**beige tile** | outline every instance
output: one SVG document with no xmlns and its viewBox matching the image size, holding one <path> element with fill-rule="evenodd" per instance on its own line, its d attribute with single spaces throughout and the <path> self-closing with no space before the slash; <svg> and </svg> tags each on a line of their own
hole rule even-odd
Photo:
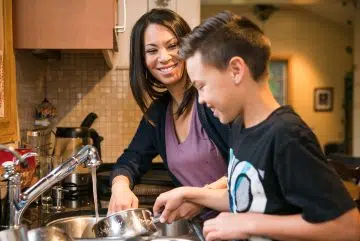
<svg viewBox="0 0 360 241">
<path fill-rule="evenodd" d="M 79 126 L 87 114 L 94 111 L 99 117 L 95 122 L 93 126 L 105 140 L 102 143 L 102 157 L 104 162 L 115 162 L 117 158 L 129 144 L 136 130 L 139 121 L 142 116 L 132 96 L 129 84 L 129 74 L 128 70 L 108 70 L 102 56 L 98 54 L 74 53 L 63 53 L 60 61 L 56 61 L 51 64 L 47 85 L 48 90 L 47 92 L 49 101 L 54 104 L 58 111 L 58 115 L 54 121 L 54 126 Z M 45 70 L 46 63 L 40 61 L 42 68 L 30 68 L 33 64 L 33 59 L 28 56 L 27 61 L 22 61 L 19 67 L 22 72 L 18 77 L 18 91 L 23 94 L 18 95 L 20 124 L 22 129 L 32 129 L 34 120 L 33 111 L 36 104 L 40 103 L 43 98 L 44 94 L 43 88 L 38 87 L 42 84 L 41 78 L 41 71 Z M 33 78 L 29 80 L 28 76 L 38 76 Z"/>
</svg>

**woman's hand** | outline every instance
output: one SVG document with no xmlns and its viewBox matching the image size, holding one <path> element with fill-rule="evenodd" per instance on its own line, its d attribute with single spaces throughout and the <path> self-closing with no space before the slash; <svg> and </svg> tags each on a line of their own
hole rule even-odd
<svg viewBox="0 0 360 241">
<path fill-rule="evenodd" d="M 115 181 L 112 186 L 112 193 L 109 204 L 108 211 L 108 215 L 115 212 L 131 208 L 138 208 L 138 199 L 134 193 L 131 190 L 128 182 L 125 182 L 121 180 L 117 181 Z"/>
</svg>

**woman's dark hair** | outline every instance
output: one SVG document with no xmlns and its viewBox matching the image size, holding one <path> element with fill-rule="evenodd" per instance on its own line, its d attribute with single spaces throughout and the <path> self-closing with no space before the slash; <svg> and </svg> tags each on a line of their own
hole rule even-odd
<svg viewBox="0 0 360 241">
<path fill-rule="evenodd" d="M 245 17 L 237 15 L 229 11 L 223 11 L 205 20 L 202 24 L 195 28 L 192 32 L 182 39 L 182 44 L 180 48 L 180 56 L 185 59 L 189 58 L 199 51 L 202 56 L 204 63 L 210 64 L 222 70 L 226 68 L 231 58 L 235 56 L 239 56 L 243 58 L 249 69 L 254 80 L 257 81 L 264 79 L 263 77 L 268 75 L 268 66 L 270 58 L 270 42 L 261 29 L 254 23 Z"/>
<path fill-rule="evenodd" d="M 152 74 L 147 69 L 145 62 L 144 37 L 144 33 L 147 27 L 151 24 L 158 24 L 167 28 L 175 35 L 179 42 L 185 35 L 191 32 L 191 29 L 184 19 L 176 13 L 168 9 L 154 9 L 144 14 L 135 24 L 131 32 L 130 45 L 130 84 L 133 95 L 138 105 L 146 118 L 149 118 L 146 114 L 151 102 L 163 96 L 165 87 L 161 82 L 152 76 Z M 186 79 L 185 92 L 183 100 L 178 109 L 175 115 L 178 117 L 186 111 L 191 104 L 196 92 L 195 88 L 191 86 L 190 80 L 185 69 L 183 74 Z"/>
</svg>

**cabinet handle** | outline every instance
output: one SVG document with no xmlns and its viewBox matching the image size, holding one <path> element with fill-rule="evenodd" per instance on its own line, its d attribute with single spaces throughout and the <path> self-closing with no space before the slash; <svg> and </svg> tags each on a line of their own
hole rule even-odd
<svg viewBox="0 0 360 241">
<path fill-rule="evenodd" d="M 122 0 L 123 2 L 123 6 L 122 4 L 123 10 L 123 22 L 122 20 L 123 25 L 120 25 L 120 15 L 121 7 L 120 0 L 118 0 L 117 3 L 117 23 L 115 27 L 115 31 L 116 33 L 120 33 L 125 32 L 126 28 L 126 15 L 127 11 L 126 4 L 126 0 Z"/>
</svg>

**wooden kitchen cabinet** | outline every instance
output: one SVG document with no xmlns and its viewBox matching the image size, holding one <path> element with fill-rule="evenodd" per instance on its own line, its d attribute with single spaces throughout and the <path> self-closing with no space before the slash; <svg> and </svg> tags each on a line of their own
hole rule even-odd
<svg viewBox="0 0 360 241">
<path fill-rule="evenodd" d="M 114 35 L 116 0 L 17 0 L 13 2 L 13 10 L 14 20 L 13 24 L 14 34 L 14 48 L 19 49 L 113 49 L 113 41 Z M 128 1 L 132 3 L 138 1 Z"/>
<path fill-rule="evenodd" d="M 1 53 L 0 64 L 0 144 L 14 142 L 18 140 L 17 116 L 16 93 L 15 64 L 15 60 L 13 48 L 12 27 L 12 0 L 0 0 L 0 49 Z"/>
<path fill-rule="evenodd" d="M 152 8 L 161 7 L 166 7 L 171 9 L 180 14 L 190 26 L 192 28 L 200 24 L 200 0 L 158 0 L 135 0 L 129 1 L 126 1 L 126 9 L 119 10 L 120 19 L 124 16 L 124 11 L 126 11 L 126 27 L 124 32 L 118 34 L 118 40 L 119 52 L 115 62 L 116 68 L 121 69 L 128 69 L 129 67 L 130 39 L 131 31 L 135 23 L 141 16 Z"/>
</svg>

